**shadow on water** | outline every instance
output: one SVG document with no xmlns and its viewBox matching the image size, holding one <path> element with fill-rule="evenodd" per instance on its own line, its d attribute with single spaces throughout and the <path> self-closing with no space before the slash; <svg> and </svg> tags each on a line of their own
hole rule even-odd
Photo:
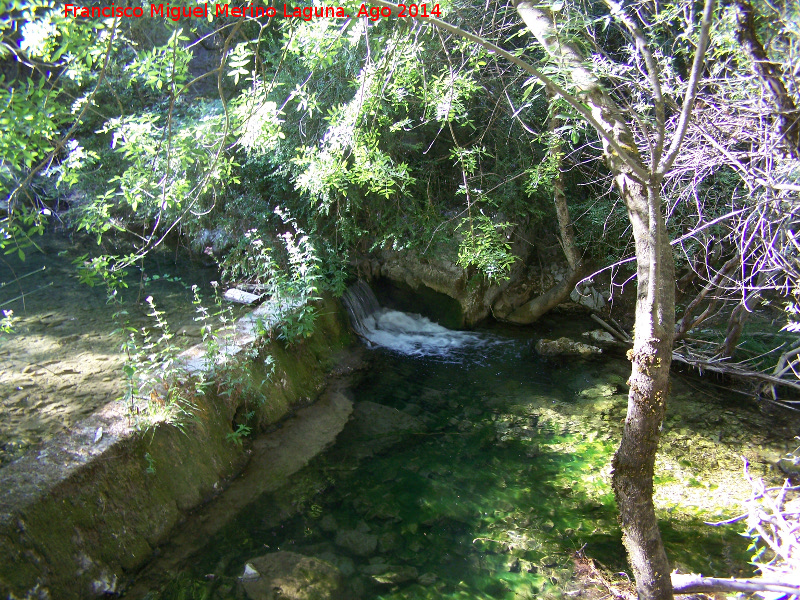
<svg viewBox="0 0 800 600">
<path fill-rule="evenodd" d="M 355 418 L 340 435 L 335 446 L 291 479 L 286 487 L 245 507 L 228 528 L 214 538 L 189 567 L 150 598 L 245 598 L 238 581 L 249 558 L 281 550 L 317 557 L 336 566 L 347 579 L 351 598 L 391 600 L 436 598 L 509 599 L 562 596 L 572 574 L 571 554 L 580 549 L 612 571 L 627 570 L 609 480 L 609 462 L 619 438 L 626 405 L 626 362 L 615 359 L 548 364 L 534 354 L 529 340 L 484 332 L 456 361 L 449 355 L 408 355 L 376 349 L 369 372 L 352 392 L 355 403 L 373 403 L 395 409 L 419 425 L 400 437 L 377 441 Z M 728 504 L 703 504 L 703 499 L 731 493 L 720 482 L 736 477 L 728 470 L 715 479 L 705 471 L 691 474 L 699 489 L 691 489 L 690 472 L 677 463 L 682 455 L 674 452 L 660 463 L 667 495 L 656 501 L 670 558 L 683 569 L 725 576 L 747 567 L 746 542 L 733 528 L 709 528 L 703 519 L 733 515 L 735 500 Z M 676 447 L 695 433 L 677 426 L 666 438 Z M 726 466 L 734 450 L 712 459 Z M 375 571 L 392 575 L 375 578 Z"/>
</svg>

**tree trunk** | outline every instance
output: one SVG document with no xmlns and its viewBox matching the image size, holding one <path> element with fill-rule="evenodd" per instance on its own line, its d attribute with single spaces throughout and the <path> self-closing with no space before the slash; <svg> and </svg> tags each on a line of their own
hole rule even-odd
<svg viewBox="0 0 800 600">
<path fill-rule="evenodd" d="M 549 289 L 547 291 L 517 308 L 507 316 L 501 319 L 504 321 L 516 324 L 529 324 L 537 321 L 540 317 L 566 300 L 577 283 L 580 279 L 581 275 L 579 271 L 571 270 L 563 280 Z"/>
<path fill-rule="evenodd" d="M 561 143 L 557 130 L 560 125 L 560 120 L 557 115 L 558 111 L 554 102 L 555 97 L 550 93 L 550 114 L 548 119 L 549 141 L 549 153 L 556 158 L 556 165 L 557 169 L 553 179 L 553 196 L 559 228 L 561 246 L 572 273 L 580 271 L 581 258 L 576 245 L 574 230 L 570 217 L 565 191 L 565 186 L 562 174 L 563 153 Z"/>
<path fill-rule="evenodd" d="M 560 140 L 556 132 L 560 121 L 557 116 L 557 109 L 553 103 L 556 97 L 550 94 L 550 115 L 548 120 L 549 140 L 549 152 L 556 160 L 556 173 L 552 181 L 553 197 L 559 228 L 559 240 L 570 269 L 564 279 L 539 296 L 522 304 L 506 316 L 500 318 L 505 321 L 517 324 L 529 324 L 537 321 L 540 317 L 568 299 L 575 286 L 581 278 L 582 270 L 581 257 L 575 242 L 575 237 L 565 193 L 565 187 L 562 175 L 562 162 L 563 154 Z"/>
<path fill-rule="evenodd" d="M 653 480 L 655 457 L 667 400 L 675 318 L 675 294 L 674 261 L 666 230 L 660 195 L 662 177 L 646 166 L 641 159 L 632 133 L 619 108 L 603 90 L 594 74 L 587 68 L 578 49 L 558 36 L 550 10 L 529 0 L 516 0 L 515 7 L 527 26 L 542 46 L 569 75 L 592 114 L 604 145 L 605 159 L 627 208 L 635 243 L 637 263 L 637 293 L 634 348 L 629 352 L 632 368 L 626 421 L 621 442 L 613 460 L 612 485 L 619 510 L 623 539 L 634 574 L 640 600 L 670 600 L 672 596 L 670 569 L 658 527 L 653 502 Z"/>
<path fill-rule="evenodd" d="M 633 226 L 637 258 L 637 294 L 634 347 L 627 354 L 632 363 L 626 420 L 621 442 L 612 462 L 612 484 L 618 508 L 624 543 L 633 569 L 640 600 L 664 600 L 672 598 L 669 564 L 658 527 L 653 501 L 654 463 L 667 401 L 674 326 L 674 265 L 672 251 L 665 230 L 664 217 L 661 210 L 658 183 L 653 182 L 646 187 L 629 179 L 620 185 Z"/>
<path fill-rule="evenodd" d="M 739 41 L 744 47 L 753 63 L 754 69 L 757 75 L 771 93 L 778 113 L 778 126 L 787 153 L 794 158 L 800 158 L 800 112 L 784 83 L 788 78 L 779 65 L 769 60 L 768 56 L 757 35 L 755 25 L 754 10 L 749 0 L 736 0 Z"/>
</svg>

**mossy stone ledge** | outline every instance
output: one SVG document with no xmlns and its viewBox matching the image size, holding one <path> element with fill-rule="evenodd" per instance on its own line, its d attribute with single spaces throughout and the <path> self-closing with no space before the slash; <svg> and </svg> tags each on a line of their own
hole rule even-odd
<svg viewBox="0 0 800 600">
<path fill-rule="evenodd" d="M 232 401 L 229 396 L 208 394 L 195 396 L 193 418 L 181 429 L 169 424 L 157 424 L 143 433 L 135 429 L 121 402 L 111 403 L 63 434 L 46 443 L 0 470 L 0 593 L 0 598 L 34 598 L 83 599 L 120 591 L 127 579 L 150 558 L 155 548 L 166 540 L 188 512 L 218 495 L 246 464 L 249 457 L 242 445 L 230 441 L 242 399 Z M 351 342 L 343 311 L 336 301 L 326 298 L 321 301 L 315 334 L 288 347 L 276 341 L 261 349 L 274 357 L 273 377 L 259 385 L 265 402 L 250 404 L 258 430 L 274 425 L 298 408 L 311 404 L 325 386 L 327 372 L 335 365 L 337 354 Z M 240 320 L 233 355 L 257 342 L 253 329 L 259 317 L 252 313 Z M 191 349 L 185 357 L 202 356 L 202 348 Z"/>
</svg>

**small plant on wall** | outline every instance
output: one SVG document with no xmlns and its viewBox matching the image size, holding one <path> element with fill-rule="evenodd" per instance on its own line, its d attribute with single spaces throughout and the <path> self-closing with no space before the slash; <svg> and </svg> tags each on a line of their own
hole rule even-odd
<svg viewBox="0 0 800 600">
<path fill-rule="evenodd" d="M 297 340 L 309 337 L 313 332 L 318 312 L 313 303 L 319 300 L 319 291 L 323 283 L 323 277 L 320 259 L 308 236 L 287 211 L 276 207 L 275 211 L 288 230 L 273 239 L 256 229 L 249 230 L 223 262 L 223 276 L 228 280 L 240 282 L 244 281 L 259 286 L 269 295 L 268 305 L 270 310 L 269 319 L 263 323 L 263 333 L 269 335 L 276 331 L 278 338 L 290 344 Z"/>
<path fill-rule="evenodd" d="M 182 384 L 188 379 L 186 371 L 177 359 L 179 351 L 173 340 L 174 335 L 164 317 L 163 311 L 159 311 L 152 296 L 147 296 L 146 301 L 154 324 L 152 328 L 143 327 L 139 329 L 127 326 L 122 329 L 127 335 L 122 347 L 126 357 L 123 367 L 125 390 L 122 398 L 128 407 L 130 417 L 137 429 L 149 430 L 160 423 L 168 423 L 183 429 L 192 412 L 193 406 L 191 399 L 194 391 Z"/>
</svg>

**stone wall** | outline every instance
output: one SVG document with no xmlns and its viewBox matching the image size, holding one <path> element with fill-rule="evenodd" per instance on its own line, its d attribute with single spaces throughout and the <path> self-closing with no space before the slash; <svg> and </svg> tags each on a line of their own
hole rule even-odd
<svg viewBox="0 0 800 600">
<path fill-rule="evenodd" d="M 121 403 L 112 403 L 67 432 L 0 470 L 0 598 L 89 598 L 118 591 L 191 510 L 219 494 L 247 463 L 247 453 L 229 437 L 246 398 L 212 393 L 195 397 L 194 417 L 182 429 L 166 424 L 144 432 L 135 431 Z M 272 355 L 276 365 L 272 376 L 261 388 L 266 402 L 246 407 L 256 411 L 256 421 L 261 428 L 276 423 L 298 407 L 310 404 L 323 388 L 327 371 L 334 365 L 336 353 L 350 342 L 346 319 L 337 302 L 323 301 L 315 335 L 287 349 L 277 341 L 262 350 Z M 231 350 L 231 356 L 256 340 L 249 329 L 238 338 L 241 344 Z"/>
</svg>

